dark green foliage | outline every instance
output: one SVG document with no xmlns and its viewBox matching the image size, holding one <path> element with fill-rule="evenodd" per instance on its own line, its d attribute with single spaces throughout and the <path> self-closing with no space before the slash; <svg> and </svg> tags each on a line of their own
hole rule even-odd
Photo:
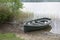
<svg viewBox="0 0 60 40">
<path fill-rule="evenodd" d="M 18 8 L 22 8 L 22 2 L 21 4 L 20 0 L 0 0 L 0 3 L 7 3 L 5 4 L 9 3 L 14 4 L 11 6 Z"/>
<path fill-rule="evenodd" d="M 0 24 L 3 23 L 7 22 L 8 21 L 12 21 L 16 16 L 17 18 L 19 8 L 22 8 L 22 2 L 21 4 L 20 0 L 0 0 Z"/>
</svg>

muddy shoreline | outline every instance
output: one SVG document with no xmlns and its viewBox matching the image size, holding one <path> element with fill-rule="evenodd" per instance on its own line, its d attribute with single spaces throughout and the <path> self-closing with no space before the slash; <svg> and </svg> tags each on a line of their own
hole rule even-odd
<svg viewBox="0 0 60 40">
<path fill-rule="evenodd" d="M 21 29 L 22 26 L 23 28 L 23 24 L 13 24 L 15 25 L 11 24 L 5 24 L 1 26 L 0 27 L 0 33 L 11 33 L 9 32 L 14 33 L 15 33 L 17 37 L 20 37 L 26 40 L 60 40 L 60 30 L 59 32 L 60 28 L 60 20 L 53 20 L 53 22 L 51 26 L 53 28 L 48 28 L 44 30 L 34 31 L 35 32 L 24 33 Z M 55 23 L 55 24 L 54 25 L 54 23 Z"/>
</svg>

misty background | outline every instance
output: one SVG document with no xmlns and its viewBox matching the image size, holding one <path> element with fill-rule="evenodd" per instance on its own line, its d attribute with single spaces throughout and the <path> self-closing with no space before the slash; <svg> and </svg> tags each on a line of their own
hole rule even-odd
<svg viewBox="0 0 60 40">
<path fill-rule="evenodd" d="M 60 2 L 60 0 L 20 0 L 23 2 Z"/>
<path fill-rule="evenodd" d="M 46 17 L 54 19 L 60 19 L 60 0 L 21 0 L 24 5 L 23 4 L 23 9 L 21 10 L 31 12 L 34 14 L 34 19 L 41 18 L 42 17 Z"/>
</svg>

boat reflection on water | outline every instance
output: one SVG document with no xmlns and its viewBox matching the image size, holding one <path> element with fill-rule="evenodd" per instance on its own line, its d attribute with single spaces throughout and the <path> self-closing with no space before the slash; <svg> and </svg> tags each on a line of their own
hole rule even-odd
<svg viewBox="0 0 60 40">
<path fill-rule="evenodd" d="M 56 34 L 60 34 L 60 20 L 56 19 L 57 20 L 53 20 L 51 24 L 48 28 L 44 29 L 44 31 L 50 32 Z"/>
<path fill-rule="evenodd" d="M 47 28 L 46 28 L 42 30 L 47 32 L 51 31 L 52 28 L 50 24 Z"/>
<path fill-rule="evenodd" d="M 54 22 L 51 24 L 52 29 L 50 31 L 51 33 L 60 34 L 60 20 L 58 19 L 52 21 Z"/>
</svg>

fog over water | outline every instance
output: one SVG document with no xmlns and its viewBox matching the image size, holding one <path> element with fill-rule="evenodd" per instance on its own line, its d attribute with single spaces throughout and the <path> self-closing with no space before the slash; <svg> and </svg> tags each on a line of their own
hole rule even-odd
<svg viewBox="0 0 60 40">
<path fill-rule="evenodd" d="M 60 34 L 60 2 L 23 2 L 24 6 L 23 4 L 23 9 L 21 10 L 26 11 L 33 12 L 34 16 L 34 19 L 37 19 L 43 17 L 47 17 L 52 19 L 54 24 L 53 24 L 52 28 L 50 32 Z"/>
<path fill-rule="evenodd" d="M 60 2 L 23 2 L 24 6 L 23 10 L 25 11 L 29 11 L 34 13 L 34 17 L 36 18 L 45 17 L 49 17 L 54 19 L 57 18 L 59 19 L 60 17 Z"/>
<path fill-rule="evenodd" d="M 60 2 L 60 0 L 22 0 L 20 1 L 27 2 Z"/>
</svg>

